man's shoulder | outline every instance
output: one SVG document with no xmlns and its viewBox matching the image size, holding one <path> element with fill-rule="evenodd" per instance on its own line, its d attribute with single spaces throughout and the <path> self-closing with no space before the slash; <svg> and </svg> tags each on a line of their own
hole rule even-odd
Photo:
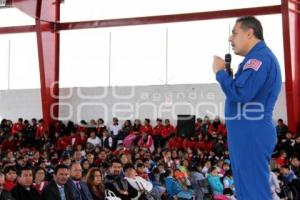
<svg viewBox="0 0 300 200">
<path fill-rule="evenodd" d="M 83 181 L 79 181 L 80 185 L 87 188 L 88 186 L 88 184 L 87 183 Z"/>
<path fill-rule="evenodd" d="M 12 188 L 11 193 L 17 192 L 23 189 L 23 187 L 19 184 L 16 185 Z"/>
<path fill-rule="evenodd" d="M 113 175 L 109 174 L 108 173 L 105 177 L 105 181 L 113 181 L 115 178 Z"/>
<path fill-rule="evenodd" d="M 69 178 L 68 179 L 65 185 L 70 186 L 68 187 L 72 187 L 74 185 L 75 187 L 75 185 L 72 180 L 73 179 Z"/>
<path fill-rule="evenodd" d="M 255 53 L 248 57 L 247 57 L 243 63 L 245 63 L 241 66 L 244 72 L 244 70 L 246 70 L 251 69 L 255 71 L 257 71 L 262 68 L 267 68 L 271 65 L 272 61 L 272 57 L 270 55 L 262 53 Z"/>
<path fill-rule="evenodd" d="M 275 59 L 276 61 L 277 59 L 273 52 L 267 47 L 265 48 L 264 48 L 258 51 L 253 53 L 251 56 L 251 57 L 264 61 L 266 63 L 274 63 Z M 277 64 L 277 61 L 276 62 Z"/>
<path fill-rule="evenodd" d="M 16 199 L 12 196 L 11 192 L 4 190 L 2 192 L 2 196 L 3 196 L 5 200 L 14 200 Z"/>
<path fill-rule="evenodd" d="M 54 181 L 50 181 L 48 185 L 43 189 L 42 194 L 43 195 L 48 194 L 46 195 L 51 194 L 53 194 L 57 187 L 57 191 L 58 189 L 58 188 L 55 182 Z"/>
</svg>

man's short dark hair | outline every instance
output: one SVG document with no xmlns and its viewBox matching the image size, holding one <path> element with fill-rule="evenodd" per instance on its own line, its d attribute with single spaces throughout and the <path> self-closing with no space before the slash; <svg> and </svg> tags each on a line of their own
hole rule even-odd
<svg viewBox="0 0 300 200">
<path fill-rule="evenodd" d="M 54 170 L 54 174 L 57 175 L 58 170 L 61 169 L 69 169 L 69 167 L 68 166 L 63 164 L 60 164 L 56 166 Z"/>
<path fill-rule="evenodd" d="M 263 29 L 261 24 L 259 20 L 253 16 L 245 16 L 238 18 L 236 21 L 236 23 L 241 23 L 241 28 L 245 30 L 246 29 L 253 29 L 255 37 L 260 40 L 264 40 L 263 33 Z"/>
<path fill-rule="evenodd" d="M 126 163 L 123 168 L 124 173 L 125 172 L 129 169 L 135 169 L 134 165 L 131 163 Z"/>
<path fill-rule="evenodd" d="M 171 169 L 172 168 L 168 168 L 167 170 L 166 168 L 164 175 L 163 173 L 164 177 L 166 177 L 170 176 L 172 172 Z"/>
<path fill-rule="evenodd" d="M 146 166 L 142 163 L 138 163 L 137 166 L 137 168 L 145 167 Z"/>
<path fill-rule="evenodd" d="M 286 165 L 282 165 L 281 168 L 288 169 L 289 171 L 290 168 L 288 164 L 284 164 Z"/>
<path fill-rule="evenodd" d="M 70 167 L 67 167 L 71 170 L 74 166 L 74 165 L 78 165 L 78 163 L 81 167 L 81 164 L 77 162 L 73 161 L 72 163 L 71 161 Z"/>
<path fill-rule="evenodd" d="M 280 173 L 280 169 L 276 168 L 275 168 L 271 171 L 275 173 Z"/>
<path fill-rule="evenodd" d="M 32 172 L 33 171 L 31 167 L 29 166 L 24 166 L 26 167 L 21 167 L 21 168 L 17 170 L 17 176 L 20 177 L 21 177 L 23 171 L 31 171 Z"/>
<path fill-rule="evenodd" d="M 122 161 L 121 163 L 120 159 L 116 158 L 113 158 L 111 161 L 111 165 L 112 167 L 113 163 L 117 163 L 122 165 Z"/>
<path fill-rule="evenodd" d="M 9 166 L 5 167 L 3 171 L 5 175 L 11 171 L 17 172 L 16 167 L 14 166 Z"/>
</svg>

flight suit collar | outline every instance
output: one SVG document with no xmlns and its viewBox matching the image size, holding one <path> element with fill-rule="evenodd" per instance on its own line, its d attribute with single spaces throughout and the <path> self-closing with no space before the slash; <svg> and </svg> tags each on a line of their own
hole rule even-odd
<svg viewBox="0 0 300 200">
<path fill-rule="evenodd" d="M 246 54 L 245 59 L 246 59 L 252 54 L 255 52 L 256 52 L 261 49 L 266 47 L 266 43 L 263 41 L 259 41 L 258 43 L 253 46 L 255 47 L 251 47 L 253 48 Z"/>
</svg>

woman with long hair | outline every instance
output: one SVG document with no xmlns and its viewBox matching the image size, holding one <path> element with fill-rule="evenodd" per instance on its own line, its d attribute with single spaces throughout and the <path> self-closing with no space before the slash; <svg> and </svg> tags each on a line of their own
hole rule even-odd
<svg viewBox="0 0 300 200">
<path fill-rule="evenodd" d="M 93 200 L 104 200 L 105 198 L 104 190 L 105 190 L 103 182 L 102 173 L 99 168 L 94 167 L 89 169 L 87 176 L 87 184 L 90 191 L 93 197 Z"/>
</svg>

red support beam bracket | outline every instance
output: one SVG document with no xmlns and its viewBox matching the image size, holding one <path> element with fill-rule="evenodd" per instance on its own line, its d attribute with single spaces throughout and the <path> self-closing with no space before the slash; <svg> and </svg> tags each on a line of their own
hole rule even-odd
<svg viewBox="0 0 300 200">
<path fill-rule="evenodd" d="M 12 6 L 17 8 L 26 14 L 32 17 L 32 18 L 36 18 L 36 13 L 38 0 L 10 0 L 10 1 L 12 5 Z"/>
</svg>

